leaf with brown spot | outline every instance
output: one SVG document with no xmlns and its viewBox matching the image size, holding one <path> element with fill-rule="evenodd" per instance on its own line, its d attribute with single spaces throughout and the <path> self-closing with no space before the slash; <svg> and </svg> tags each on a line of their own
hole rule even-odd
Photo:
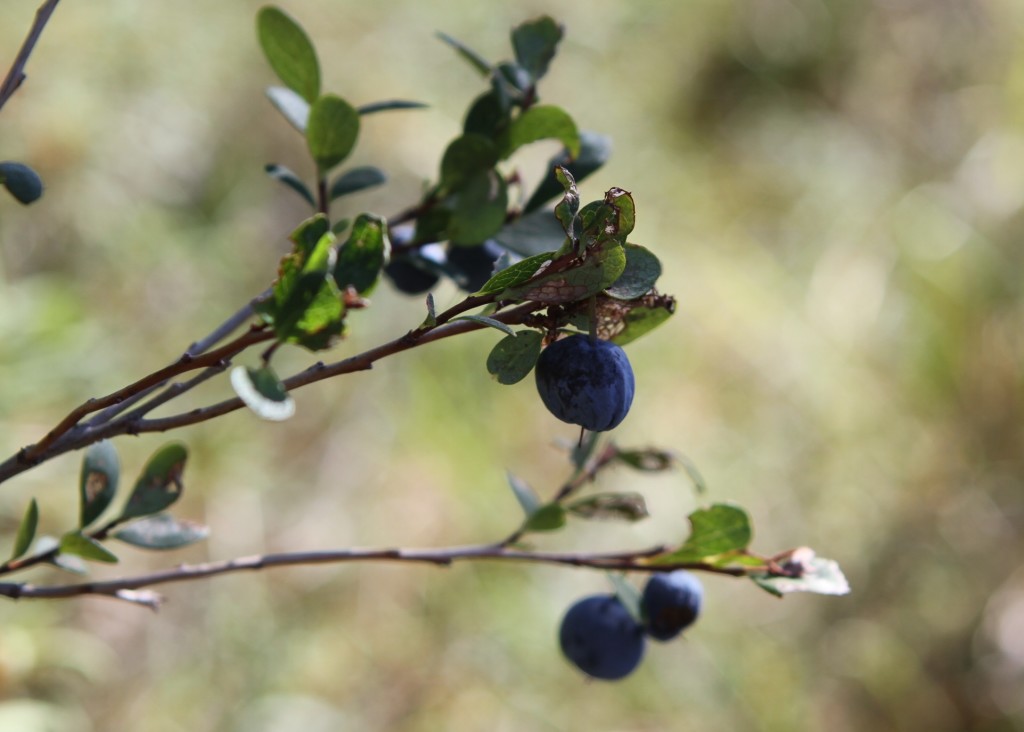
<svg viewBox="0 0 1024 732">
<path fill-rule="evenodd" d="M 154 454 L 147 463 L 120 517 L 119 522 L 132 518 L 151 515 L 167 508 L 179 499 L 184 489 L 182 475 L 187 457 L 187 450 L 182 443 L 172 443 L 163 447 Z"/>
<path fill-rule="evenodd" d="M 115 496 L 119 481 L 120 469 L 117 452 L 112 443 L 106 439 L 89 447 L 84 455 L 80 479 L 80 527 L 84 528 L 95 521 L 108 507 Z"/>
</svg>

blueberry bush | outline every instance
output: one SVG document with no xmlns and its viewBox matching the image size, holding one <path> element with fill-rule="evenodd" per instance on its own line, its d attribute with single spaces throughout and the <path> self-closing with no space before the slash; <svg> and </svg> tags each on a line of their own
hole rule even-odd
<svg viewBox="0 0 1024 732">
<path fill-rule="evenodd" d="M 499 385 L 517 384 L 534 372 L 540 408 L 579 428 L 565 446 L 566 478 L 538 490 L 511 473 L 507 481 L 523 513 L 502 539 L 470 546 L 295 551 L 172 566 L 156 572 L 88 580 L 2 581 L 0 596 L 21 600 L 102 596 L 156 609 L 162 601 L 158 585 L 273 567 L 350 562 L 402 562 L 447 565 L 475 560 L 590 568 L 604 574 L 614 592 L 584 598 L 567 610 L 558 638 L 566 658 L 590 677 L 615 680 L 631 674 L 643 657 L 646 636 L 667 642 L 694 624 L 701 612 L 703 590 L 697 572 L 738 577 L 774 595 L 798 592 L 845 594 L 849 588 L 837 564 L 805 547 L 764 554 L 752 549 L 752 522 L 747 510 L 722 498 L 691 512 L 675 543 L 614 552 L 541 550 L 534 540 L 582 521 L 640 522 L 649 515 L 643 493 L 594 490 L 607 469 L 620 466 L 640 474 L 682 470 L 706 499 L 701 473 L 674 447 L 629 447 L 605 434 L 630 417 L 634 394 L 644 389 L 643 372 L 635 374 L 624 346 L 649 336 L 676 311 L 674 297 L 657 289 L 662 269 L 656 250 L 630 241 L 639 208 L 625 182 L 596 195 L 583 193 L 586 178 L 609 162 L 611 147 L 606 136 L 579 128 L 570 111 L 541 99 L 542 84 L 566 31 L 550 16 L 529 19 L 511 30 L 511 58 L 494 63 L 460 40 L 441 33 L 439 38 L 480 76 L 479 90 L 463 116 L 462 130 L 439 155 L 436 176 L 390 217 L 366 210 L 346 217 L 336 213 L 352 195 L 388 183 L 388 175 L 377 166 L 348 164 L 363 130 L 383 115 L 416 115 L 425 103 L 393 98 L 358 105 L 323 87 L 319 55 L 299 21 L 275 6 L 265 6 L 256 15 L 257 39 L 276 81 L 266 89 L 267 100 L 304 143 L 307 161 L 266 164 L 264 172 L 307 206 L 308 217 L 295 222 L 286 255 L 266 268 L 269 285 L 163 366 L 101 396 L 81 402 L 44 433 L 0 462 L 0 483 L 75 450 L 83 455 L 77 482 L 78 521 L 55 536 L 39 532 L 46 498 L 29 498 L 15 525 L 0 576 L 50 568 L 82 575 L 94 564 L 116 564 L 125 546 L 162 553 L 203 541 L 216 529 L 177 515 L 190 448 L 175 440 L 156 451 L 129 483 L 122 483 L 119 437 L 180 430 L 246 408 L 265 421 L 301 420 L 292 393 L 315 383 L 371 369 L 378 361 L 446 339 L 490 328 L 497 341 L 478 360 Z M 371 298 L 421 297 L 422 315 L 399 335 L 361 352 L 345 352 L 345 335 L 361 327 Z M 30 205 L 44 194 L 43 184 L 28 163 L 0 162 L 0 181 L 11 195 L 2 205 Z M 20 88 L 26 62 L 58 2 L 45 2 L 0 90 L 0 108 Z M 542 140 L 560 145 L 530 191 L 511 160 L 516 152 Z M 236 396 L 176 409 L 202 383 L 227 378 Z M 432 292 L 445 281 L 456 285 L 463 299 L 444 309 L 437 308 Z M 305 368 L 285 374 L 280 353 L 312 353 Z"/>
</svg>

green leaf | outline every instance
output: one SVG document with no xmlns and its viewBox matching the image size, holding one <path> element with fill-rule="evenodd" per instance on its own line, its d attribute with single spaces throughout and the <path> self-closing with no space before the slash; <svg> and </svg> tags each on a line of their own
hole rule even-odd
<svg viewBox="0 0 1024 732">
<path fill-rule="evenodd" d="M 36 533 L 38 526 L 39 512 L 36 500 L 33 497 L 20 524 L 17 532 L 12 553 L 10 557 L 11 560 L 16 559 L 26 553 L 31 545 Z"/>
<path fill-rule="evenodd" d="M 781 575 L 764 572 L 753 573 L 749 575 L 756 584 L 770 593 L 778 596 L 795 592 L 809 592 L 830 595 L 844 595 L 850 592 L 849 584 L 838 564 L 833 560 L 817 557 L 812 549 L 804 547 L 794 551 L 791 558 L 781 566 L 787 571 L 787 575 Z"/>
<path fill-rule="evenodd" d="M 653 562 L 659 564 L 708 561 L 716 556 L 730 552 L 746 549 L 752 539 L 752 531 L 748 516 L 744 510 L 731 504 L 714 504 L 708 508 L 695 511 L 688 516 L 692 528 L 690 535 L 685 543 L 678 549 L 670 553 L 657 557 Z"/>
<path fill-rule="evenodd" d="M 384 184 L 387 180 L 386 174 L 378 168 L 373 166 L 361 166 L 350 169 L 335 179 L 330 188 L 330 199 L 332 200 Z"/>
<path fill-rule="evenodd" d="M 498 161 L 498 153 L 492 140 L 477 134 L 465 134 L 450 142 L 442 158 L 440 170 L 440 186 L 446 190 L 455 190 L 464 187 L 468 181 L 476 180 L 479 175 L 492 169 Z"/>
<path fill-rule="evenodd" d="M 648 293 L 654 286 L 662 271 L 661 263 L 656 256 L 643 246 L 628 243 L 623 247 L 626 258 L 626 265 L 624 271 L 614 283 L 605 290 L 611 296 L 617 299 L 630 300 L 640 297 Z"/>
<path fill-rule="evenodd" d="M 707 492 L 707 486 L 706 481 L 694 462 L 686 455 L 674 452 L 673 457 L 683 468 L 698 494 L 703 494 Z"/>
<path fill-rule="evenodd" d="M 560 108 L 549 105 L 537 105 L 530 108 L 517 117 L 500 137 L 499 147 L 502 160 L 507 158 L 520 147 L 544 139 L 555 139 L 561 141 L 573 158 L 580 153 L 581 145 L 580 135 L 575 123 L 569 114 Z"/>
<path fill-rule="evenodd" d="M 333 346 L 339 336 L 343 334 L 345 326 L 344 317 L 346 311 L 342 296 L 332 278 L 328 276 L 295 325 L 295 326 L 286 340 L 313 351 L 323 350 Z"/>
<path fill-rule="evenodd" d="M 338 96 L 328 94 L 319 98 L 312 104 L 306 131 L 308 149 L 322 174 L 341 162 L 349 155 L 354 146 L 358 135 L 360 124 L 358 112 L 346 101 Z"/>
<path fill-rule="evenodd" d="M 273 70 L 285 85 L 296 92 L 311 104 L 316 100 L 320 92 L 320 70 L 315 50 L 310 40 L 300 25 L 276 6 L 265 6 L 257 13 L 257 30 L 260 45 Z"/>
<path fill-rule="evenodd" d="M 433 327 L 437 325 L 437 314 L 433 294 L 428 292 L 425 299 L 425 304 L 427 312 L 427 316 L 424 322 L 424 327 Z"/>
<path fill-rule="evenodd" d="M 59 554 L 76 556 L 88 560 L 110 563 L 118 563 L 117 557 L 96 540 L 84 535 L 79 530 L 65 534 L 61 537 L 59 545 Z"/>
<path fill-rule="evenodd" d="M 345 310 L 341 295 L 331 274 L 335 264 L 334 234 L 330 232 L 326 218 L 321 214 L 305 221 L 291 236 L 296 245 L 294 251 L 282 259 L 279 269 L 279 277 L 273 288 L 273 297 L 259 303 L 255 310 L 267 322 L 273 325 L 275 334 L 280 341 L 295 343 L 315 351 L 330 346 L 343 331 Z"/>
<path fill-rule="evenodd" d="M 323 213 L 319 213 L 301 222 L 289 236 L 289 240 L 295 244 L 295 253 L 301 256 L 303 261 L 309 258 L 330 229 L 327 217 Z"/>
<path fill-rule="evenodd" d="M 437 37 L 457 51 L 459 55 L 484 76 L 488 76 L 492 72 L 491 64 L 485 59 L 460 41 L 442 32 L 437 32 Z"/>
<path fill-rule="evenodd" d="M 586 519 L 596 519 L 619 520 L 633 522 L 649 517 L 644 497 L 637 493 L 603 493 L 589 496 L 573 502 L 566 507 L 569 512 Z"/>
<path fill-rule="evenodd" d="M 601 292 L 619 277 L 625 266 L 625 254 L 622 246 L 612 238 L 607 238 L 589 251 L 585 259 L 571 258 L 569 268 L 552 267 L 524 283 L 511 288 L 501 295 L 499 299 L 530 300 L 549 303 L 574 302 Z"/>
<path fill-rule="evenodd" d="M 273 105 L 295 129 L 304 135 L 307 127 L 310 110 L 310 104 L 297 93 L 285 87 L 272 86 L 265 89 L 265 94 Z"/>
<path fill-rule="evenodd" d="M 623 346 L 644 335 L 665 322 L 673 313 L 673 308 L 657 305 L 655 306 L 642 306 L 631 308 L 623 318 L 624 328 L 610 339 L 616 345 Z"/>
<path fill-rule="evenodd" d="M 258 369 L 242 366 L 237 366 L 231 371 L 230 382 L 237 395 L 258 417 L 268 421 L 284 421 L 294 415 L 295 409 L 294 401 L 271 367 L 267 366 Z"/>
<path fill-rule="evenodd" d="M 543 338 L 541 333 L 533 330 L 523 330 L 505 337 L 496 344 L 488 356 L 486 363 L 487 370 L 500 384 L 507 385 L 518 383 L 531 372 L 540 354 Z"/>
<path fill-rule="evenodd" d="M 496 90 L 492 89 L 476 98 L 467 112 L 463 125 L 463 133 L 480 135 L 493 140 L 510 122 L 510 108 L 507 97 Z"/>
<path fill-rule="evenodd" d="M 286 167 L 278 164 L 267 164 L 264 171 L 272 178 L 279 181 L 290 188 L 297 193 L 315 209 L 316 203 L 312 193 L 295 173 Z"/>
<path fill-rule="evenodd" d="M 362 105 L 357 108 L 357 112 L 362 116 L 385 111 L 404 110 L 429 108 L 428 104 L 416 101 L 402 100 L 385 100 L 383 101 Z"/>
<path fill-rule="evenodd" d="M 616 459 L 637 470 L 645 472 L 660 472 L 672 468 L 676 460 L 676 455 L 671 452 L 654 448 L 649 449 L 627 450 L 618 450 L 615 455 Z"/>
<path fill-rule="evenodd" d="M 535 513 L 541 507 L 541 501 L 531 486 L 511 473 L 507 473 L 507 479 L 510 486 L 526 517 L 528 518 Z"/>
<path fill-rule="evenodd" d="M 594 132 L 580 131 L 580 152 L 574 159 L 565 148 L 550 160 L 547 167 L 548 173 L 535 190 L 524 208 L 524 213 L 528 214 L 535 211 L 564 192 L 564 188 L 555 175 L 556 167 L 565 167 L 577 182 L 580 182 L 604 165 L 611 156 L 611 138 Z"/>
<path fill-rule="evenodd" d="M 527 257 L 556 250 L 565 242 L 565 233 L 555 216 L 550 210 L 540 210 L 518 218 L 504 226 L 493 238 L 503 247 L 520 256 Z"/>
<path fill-rule="evenodd" d="M 531 514 L 524 525 L 524 532 L 546 532 L 558 530 L 565 526 L 566 522 L 566 516 L 565 509 L 560 505 L 556 503 L 549 503 L 540 507 Z"/>
<path fill-rule="evenodd" d="M 612 188 L 607 192 L 603 201 L 590 203 L 581 210 L 579 214 L 583 227 L 583 238 L 590 242 L 607 236 L 611 236 L 624 243 L 627 235 L 632 232 L 635 224 L 635 207 L 631 194 L 620 188 Z"/>
<path fill-rule="evenodd" d="M 554 171 L 555 181 L 564 188 L 563 199 L 555 206 L 554 213 L 556 219 L 562 228 L 565 235 L 574 243 L 578 240 L 580 233 L 577 215 L 579 210 L 580 198 L 574 177 L 569 170 L 559 165 Z"/>
<path fill-rule="evenodd" d="M 377 281 L 390 249 L 385 220 L 378 216 L 370 214 L 361 214 L 355 221 L 349 237 L 339 249 L 334 270 L 334 278 L 338 288 L 343 291 L 350 285 L 360 294 L 365 294 L 372 290 Z"/>
<path fill-rule="evenodd" d="M 547 264 L 553 262 L 556 257 L 556 252 L 544 252 L 527 258 L 515 263 L 495 274 L 476 294 L 482 294 L 499 293 L 528 281 L 537 274 L 537 272 Z"/>
<path fill-rule="evenodd" d="M 103 440 L 90 446 L 84 456 L 80 476 L 79 488 L 80 498 L 80 514 L 79 527 L 84 528 L 94 522 L 107 508 L 115 496 L 120 476 L 120 466 L 116 449 L 109 440 Z"/>
<path fill-rule="evenodd" d="M 60 541 L 52 536 L 44 535 L 37 539 L 32 549 L 32 553 L 36 555 L 48 555 L 56 553 L 46 561 L 52 565 L 66 571 L 81 575 L 87 574 L 87 567 L 81 559 L 72 555 L 63 555 L 59 553 Z"/>
<path fill-rule="evenodd" d="M 206 526 L 193 522 L 176 519 L 164 512 L 132 522 L 113 534 L 114 538 L 140 548 L 160 550 L 180 548 L 207 539 L 210 530 Z"/>
<path fill-rule="evenodd" d="M 0 182 L 16 200 L 25 205 L 32 203 L 41 197 L 43 193 L 43 184 L 41 179 L 33 169 L 25 164 L 9 161 L 2 161 L 0 165 Z"/>
<path fill-rule="evenodd" d="M 446 232 L 449 239 L 453 244 L 471 245 L 482 242 L 500 230 L 506 220 L 508 204 L 507 183 L 494 169 L 481 172 L 465 183 L 452 197 L 452 209 Z"/>
<path fill-rule="evenodd" d="M 517 63 L 529 73 L 534 80 L 538 80 L 546 74 L 549 64 L 556 52 L 556 48 L 564 33 L 564 28 L 547 15 L 524 23 L 512 30 L 512 43 Z"/>
<path fill-rule="evenodd" d="M 497 329 L 510 336 L 515 337 L 515 331 L 508 325 L 498 320 L 484 315 L 476 314 L 471 314 L 452 318 L 452 321 L 464 320 L 477 323 L 489 327 Z"/>
<path fill-rule="evenodd" d="M 187 449 L 183 444 L 174 442 L 160 448 L 148 461 L 123 510 L 119 520 L 145 516 L 159 512 L 170 506 L 179 499 L 184 489 L 182 475 L 187 458 Z"/>
</svg>

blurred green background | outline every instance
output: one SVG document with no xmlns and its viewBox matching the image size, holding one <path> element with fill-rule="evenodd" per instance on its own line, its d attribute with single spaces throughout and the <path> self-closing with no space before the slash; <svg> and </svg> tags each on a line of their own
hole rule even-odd
<svg viewBox="0 0 1024 732">
<path fill-rule="evenodd" d="M 841 562 L 854 590 L 849 597 L 791 596 L 779 602 L 743 581 L 708 577 L 705 615 L 684 641 L 651 648 L 638 673 L 619 684 L 588 683 L 559 657 L 555 636 L 561 614 L 576 598 L 608 587 L 599 572 L 467 564 L 451 568 L 357 565 L 266 572 L 163 588 L 168 600 L 159 615 L 104 599 L 0 604 L 0 728 L 30 732 L 177 731 L 678 730 L 1024 730 L 1024 508 L 1022 434 L 1024 127 L 1024 6 L 1015 0 L 864 0 L 461 2 L 288 0 L 282 5 L 309 29 L 320 52 L 326 87 L 359 104 L 395 97 L 426 101 L 430 109 L 367 117 L 352 164 L 379 164 L 392 176 L 388 187 L 350 199 L 338 214 L 395 213 L 416 199 L 483 82 L 432 34 L 445 30 L 495 60 L 509 57 L 508 29 L 540 13 L 552 13 L 569 31 L 540 94 L 615 141 L 612 162 L 582 186 L 585 201 L 616 184 L 633 192 L 639 214 L 633 239 L 655 250 L 666 265 L 661 288 L 680 300 L 675 318 L 628 348 L 640 384 L 631 415 L 615 435 L 620 444 L 680 449 L 697 463 L 711 486 L 707 500 L 738 500 L 756 521 L 755 547 L 768 553 L 804 543 Z M 0 199 L 0 452 L 7 455 L 44 434 L 70 407 L 162 366 L 268 284 L 304 204 L 261 173 L 264 162 L 281 162 L 309 175 L 301 140 L 264 100 L 262 88 L 275 82 L 254 41 L 255 2 L 106 2 L 60 4 L 28 67 L 29 79 L 0 115 L 0 157 L 33 164 L 48 184 L 45 197 L 29 209 Z M 176 513 L 211 525 L 208 543 L 163 557 L 124 549 L 121 566 L 94 569 L 102 578 L 211 557 L 356 545 L 440 546 L 497 539 L 518 520 L 505 469 L 550 492 L 568 468 L 554 441 L 575 435 L 545 412 L 529 382 L 500 388 L 482 366 L 497 333 L 464 336 L 388 359 L 372 370 L 297 391 L 298 415 L 286 425 L 262 423 L 245 411 L 175 434 L 191 447 L 187 495 Z M 604 476 L 600 488 L 643 491 L 654 517 L 635 526 L 577 524 L 541 546 L 625 549 L 680 539 L 696 499 L 682 474 L 648 477 L 622 471 Z M 42 505 L 42 530 L 57 534 L 74 522 L 79 455 L 67 455 L 8 482 L 0 494 L 0 527 L 11 533 L 31 496 Z M 424 317 L 422 303 L 384 288 L 351 321 L 351 336 L 328 355 L 333 360 L 398 335 Z M 29 25 L 36 1 L 6 0 L 0 24 L 0 56 L 6 69 Z M 116 440 L 129 476 L 170 436 L 150 435 Z M 534 182 L 554 146 L 537 145 L 514 162 Z M 199 389 L 190 403 L 207 403 L 231 393 L 224 378 Z M 281 354 L 281 371 L 299 369 L 314 358 L 293 348 Z M 460 297 L 448 286 L 435 293 L 442 308 Z M 41 571 L 33 581 L 67 580 Z"/>
</svg>

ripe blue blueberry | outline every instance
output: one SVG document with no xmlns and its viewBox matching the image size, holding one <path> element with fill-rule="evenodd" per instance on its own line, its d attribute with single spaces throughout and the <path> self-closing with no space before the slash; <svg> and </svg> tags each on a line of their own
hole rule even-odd
<svg viewBox="0 0 1024 732">
<path fill-rule="evenodd" d="M 694 623 L 700 613 L 703 595 L 703 589 L 699 580 L 692 574 L 683 569 L 666 574 L 656 574 L 651 577 L 646 585 L 642 596 L 641 607 L 645 619 L 647 634 L 660 641 L 670 640 Z"/>
<path fill-rule="evenodd" d="M 457 273 L 456 281 L 460 288 L 468 292 L 476 292 L 489 280 L 494 273 L 495 262 L 501 257 L 505 250 L 495 242 L 488 240 L 482 244 L 471 246 L 451 245 L 446 256 L 449 269 Z"/>
<path fill-rule="evenodd" d="M 438 275 L 418 265 L 407 259 L 394 259 L 384 267 L 384 273 L 399 291 L 412 295 L 422 294 L 433 288 L 437 283 L 439 279 Z"/>
<path fill-rule="evenodd" d="M 621 679 L 631 673 L 639 664 L 642 658 L 645 644 L 644 629 L 633 617 L 618 598 L 613 595 L 596 595 L 581 599 L 568 610 L 561 624 L 559 637 L 562 650 L 567 659 L 589 676 L 605 680 Z"/>
<path fill-rule="evenodd" d="M 616 344 L 582 335 L 573 335 L 553 343 L 542 352 L 537 362 L 535 371 L 537 388 L 543 402 L 550 412 L 560 420 L 581 426 L 590 431 L 606 431 L 618 426 L 628 413 L 634 394 L 635 384 L 633 372 L 625 352 Z"/>
</svg>

